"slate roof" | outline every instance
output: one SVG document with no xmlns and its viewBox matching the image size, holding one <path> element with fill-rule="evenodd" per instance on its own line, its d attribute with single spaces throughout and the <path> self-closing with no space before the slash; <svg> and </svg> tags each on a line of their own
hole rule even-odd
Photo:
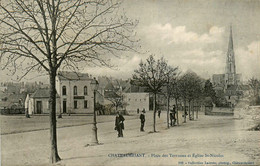
<svg viewBox="0 0 260 166">
<path fill-rule="evenodd" d="M 58 74 L 59 79 L 62 80 L 92 80 L 92 79 L 89 75 L 88 73 L 80 73 L 72 72 L 64 71 L 60 71 Z"/>
<path fill-rule="evenodd" d="M 146 87 L 143 87 L 134 85 L 130 85 L 124 89 L 125 94 L 126 93 L 130 93 L 143 92 L 147 92 Z"/>
<path fill-rule="evenodd" d="M 238 89 L 243 91 L 244 90 L 249 90 L 250 88 L 250 86 L 248 85 L 240 85 L 239 84 Z"/>
<path fill-rule="evenodd" d="M 105 91 L 104 93 L 104 97 L 107 98 L 120 98 L 120 97 L 116 92 L 112 91 Z"/>
<path fill-rule="evenodd" d="M 228 85 L 227 90 L 232 91 L 233 91 L 237 90 L 238 86 L 236 85 Z"/>
<path fill-rule="evenodd" d="M 105 90 L 115 90 L 115 89 L 112 83 L 111 82 L 107 82 L 109 83 L 105 86 Z"/>
<path fill-rule="evenodd" d="M 29 97 L 34 98 L 49 98 L 49 88 L 44 88 L 40 89 L 38 89 Z M 56 93 L 56 97 L 59 97 L 58 93 L 57 95 Z"/>
</svg>

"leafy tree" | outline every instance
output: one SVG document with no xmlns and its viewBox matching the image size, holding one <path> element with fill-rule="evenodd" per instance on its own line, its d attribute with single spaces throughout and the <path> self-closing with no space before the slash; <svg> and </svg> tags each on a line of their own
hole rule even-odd
<svg viewBox="0 0 260 166">
<path fill-rule="evenodd" d="M 214 101 L 215 103 L 216 99 L 216 93 L 213 87 L 213 84 L 209 81 L 211 80 L 206 80 L 204 88 L 204 96 L 207 97 L 211 97 L 212 101 Z"/>
<path fill-rule="evenodd" d="M 189 117 L 191 120 L 191 113 L 190 115 L 191 106 L 191 102 L 196 99 L 198 98 L 198 97 L 201 93 L 202 80 L 196 73 L 192 72 L 188 72 L 181 76 L 181 77 L 179 81 L 179 85 L 180 95 L 184 103 L 184 122 L 186 122 L 186 111 L 187 113 L 186 106 L 186 102 L 190 103 L 189 104 L 189 110 L 188 108 L 189 113 Z M 193 114 L 194 116 L 194 111 Z M 193 111 L 193 108 L 192 109 Z"/>
<path fill-rule="evenodd" d="M 0 7 L 0 32 L 1 52 L 0 56 L 2 69 L 13 69 L 14 72 L 20 68 L 25 72 L 20 76 L 22 77 L 33 70 L 44 71 L 49 74 L 50 92 L 50 125 L 51 155 L 50 159 L 53 164 L 60 160 L 57 148 L 56 123 L 56 101 L 55 78 L 59 69 L 74 70 L 78 70 L 78 65 L 95 64 L 109 66 L 107 60 L 111 54 L 117 57 L 117 51 L 124 51 L 133 50 L 136 42 L 133 37 L 133 29 L 138 22 L 128 19 L 120 10 L 120 2 L 112 0 L 76 0 L 72 1 L 64 0 L 8 0 L 10 1 L 1 2 Z"/>
<path fill-rule="evenodd" d="M 133 76 L 133 82 L 138 85 L 141 86 L 146 87 L 148 91 L 153 93 L 153 113 L 154 111 L 153 118 L 153 131 L 156 132 L 156 100 L 157 94 L 161 92 L 163 87 L 166 85 L 167 81 L 166 70 L 167 72 L 167 64 L 164 58 L 159 58 L 161 59 L 155 60 L 153 54 L 146 59 L 146 62 L 141 62 L 138 69 L 134 71 L 135 73 Z"/>
<path fill-rule="evenodd" d="M 254 78 L 249 79 L 248 83 L 251 88 L 253 92 L 254 102 L 254 104 L 260 104 L 259 90 L 260 88 L 260 81 L 257 79 L 253 77 Z"/>
</svg>

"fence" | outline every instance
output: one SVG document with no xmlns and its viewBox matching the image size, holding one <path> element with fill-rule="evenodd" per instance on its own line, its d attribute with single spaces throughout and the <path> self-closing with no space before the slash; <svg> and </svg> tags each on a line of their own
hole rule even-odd
<svg viewBox="0 0 260 166">
<path fill-rule="evenodd" d="M 25 108 L 17 108 L 13 109 L 7 108 L 9 109 L 0 109 L 1 113 L 1 115 L 5 115 L 16 114 L 25 114 Z"/>
</svg>

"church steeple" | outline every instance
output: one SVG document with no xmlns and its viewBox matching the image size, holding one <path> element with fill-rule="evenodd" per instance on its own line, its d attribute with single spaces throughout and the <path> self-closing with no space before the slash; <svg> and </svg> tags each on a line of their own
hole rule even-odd
<svg viewBox="0 0 260 166">
<path fill-rule="evenodd" d="M 235 85 L 237 81 L 236 80 L 236 71 L 235 58 L 233 44 L 232 27 L 231 25 L 230 27 L 230 31 L 228 47 L 227 55 L 226 60 L 226 84 L 229 85 Z"/>
<path fill-rule="evenodd" d="M 233 43 L 232 30 L 232 25 L 230 25 L 230 33 L 229 40 L 228 51 L 233 51 Z"/>
</svg>

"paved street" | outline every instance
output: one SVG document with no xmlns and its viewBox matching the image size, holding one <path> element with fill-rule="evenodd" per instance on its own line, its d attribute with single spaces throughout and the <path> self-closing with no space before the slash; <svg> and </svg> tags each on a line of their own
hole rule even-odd
<svg viewBox="0 0 260 166">
<path fill-rule="evenodd" d="M 60 128 L 58 130 L 58 143 L 59 155 L 63 160 L 56 165 L 121 165 L 125 164 L 130 165 L 183 165 L 199 165 L 201 161 L 205 166 L 208 161 L 208 165 L 220 162 L 251 162 L 256 165 L 260 158 L 259 146 L 259 132 L 255 131 L 248 131 L 240 127 L 242 120 L 232 117 L 205 116 L 201 113 L 198 120 L 188 122 L 179 126 L 173 127 L 167 130 L 165 121 L 166 113 L 162 112 L 160 120 L 157 116 L 157 133 L 149 133 L 152 129 L 152 112 L 146 114 L 147 119 L 144 133 L 139 131 L 140 120 L 131 116 L 126 116 L 124 138 L 117 138 L 117 134 L 114 130 L 114 122 L 112 118 L 110 122 L 106 122 L 98 124 L 98 135 L 101 145 L 95 146 L 85 146 L 90 143 L 92 126 L 90 124 L 86 125 Z M 2 155 L 2 165 L 49 165 L 49 130 L 41 130 L 36 131 L 13 134 L 1 135 Z M 129 157 L 118 157 L 117 154 L 127 154 Z M 140 157 L 143 153 L 145 157 Z"/>
<path fill-rule="evenodd" d="M 30 117 L 32 118 L 27 118 L 26 119 L 24 115 L 8 115 L 10 116 L 4 115 L 6 116 L 0 116 L 1 130 L 1 135 L 25 132 L 43 130 L 48 130 L 50 126 L 49 121 L 49 116 L 47 115 L 34 115 Z M 93 116 L 91 115 L 83 114 L 75 115 L 75 114 L 70 116 L 67 115 L 63 115 L 63 118 L 59 119 L 58 117 L 57 120 L 57 127 L 59 128 L 84 125 L 93 123 Z M 108 115 L 102 116 L 104 115 L 100 116 L 96 116 L 99 123 L 109 122 L 110 121 L 114 120 L 114 116 L 112 115 Z M 129 119 L 136 118 L 130 116 Z"/>
</svg>

